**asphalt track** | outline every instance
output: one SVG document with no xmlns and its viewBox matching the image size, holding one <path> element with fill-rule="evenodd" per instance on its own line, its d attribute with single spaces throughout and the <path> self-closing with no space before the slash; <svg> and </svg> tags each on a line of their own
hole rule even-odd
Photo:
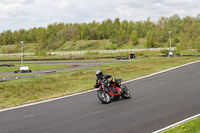
<svg viewBox="0 0 200 133">
<path fill-rule="evenodd" d="M 200 62 L 176 69 L 156 75 L 146 78 L 127 83 L 125 85 L 130 88 L 132 94 L 132 98 L 128 100 L 121 100 L 113 102 L 109 104 L 101 104 L 96 95 L 96 91 L 83 94 L 49 102 L 11 110 L 0 112 L 0 132 L 3 133 L 100 133 L 104 132 L 109 133 L 149 133 L 167 126 L 194 115 L 199 114 L 200 110 Z"/>
<path fill-rule="evenodd" d="M 63 69 L 62 68 L 47 70 L 43 70 L 33 71 L 33 73 L 40 73 L 48 71 L 63 71 L 72 70 L 85 68 L 90 67 L 97 65 L 100 65 L 96 63 L 102 63 L 117 62 L 128 62 L 131 60 L 116 60 L 118 61 L 113 60 L 109 60 L 107 61 L 55 61 L 57 62 L 53 61 L 55 62 L 50 61 L 46 62 L 45 61 L 43 62 L 24 62 L 23 64 L 62 64 L 73 65 L 72 67 L 68 67 Z M 0 73 L 0 75 L 12 75 L 16 73 L 11 72 L 3 72 L 5 73 Z M 14 64 L 21 64 L 20 62 L 15 62 L 17 63 L 11 63 Z M 2 64 L 6 64 L 4 63 L 0 63 L 0 65 Z"/>
<path fill-rule="evenodd" d="M 32 73 L 37 73 L 42 74 L 51 72 L 60 71 L 66 71 L 80 69 L 87 68 L 99 65 L 100 65 L 102 64 L 98 64 L 96 63 L 115 62 L 129 62 L 129 60 L 120 60 L 114 61 L 110 60 L 112 61 L 60 61 L 54 62 L 56 61 L 52 62 L 53 61 L 45 62 L 26 62 L 23 64 L 50 64 L 48 65 L 53 64 L 64 64 L 73 65 L 70 67 L 65 68 L 61 68 L 46 70 L 42 70 L 32 71 Z M 18 76 L 14 76 L 6 77 L 8 76 L 2 77 L 0 77 L 0 82 L 11 80 L 15 80 L 17 78 L 25 78 L 39 76 L 38 74 L 32 74 L 34 75 Z M 19 73 L 7 72 L 3 72 L 5 73 L 0 73 L 0 75 L 14 75 Z M 14 64 L 22 64 L 18 62 L 16 63 L 11 63 Z M 0 63 L 0 65 L 2 64 L 4 63 Z"/>
<path fill-rule="evenodd" d="M 17 78 L 23 78 L 34 77 L 39 76 L 43 74 L 53 73 L 57 71 L 67 71 L 79 69 L 87 68 L 99 65 L 101 64 L 78 64 L 80 65 L 76 64 L 69 64 L 72 65 L 71 67 L 61 68 L 46 70 L 42 70 L 32 71 L 32 73 L 39 73 L 37 74 L 32 75 L 18 76 L 2 77 L 0 77 L 0 82 L 5 81 L 11 80 L 15 80 Z M 6 72 L 4 73 L 0 73 L 0 75 L 12 75 L 17 73 L 10 72 Z"/>
</svg>

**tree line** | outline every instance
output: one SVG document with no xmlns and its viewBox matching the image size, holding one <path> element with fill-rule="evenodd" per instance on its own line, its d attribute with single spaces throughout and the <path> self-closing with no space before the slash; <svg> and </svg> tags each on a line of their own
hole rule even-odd
<svg viewBox="0 0 200 133">
<path fill-rule="evenodd" d="M 181 19 L 177 14 L 176 14 L 168 18 L 166 17 L 162 17 L 155 23 L 150 21 L 150 18 L 144 21 L 138 21 L 136 22 L 124 20 L 122 22 L 118 17 L 114 20 L 108 19 L 104 21 L 100 22 L 94 21 L 90 23 L 56 23 L 48 25 L 47 28 L 40 27 L 38 28 L 32 28 L 28 30 L 22 29 L 15 31 L 8 30 L 0 33 L 0 45 L 12 45 L 17 43 L 22 40 L 28 43 L 33 43 L 39 50 L 44 49 L 50 50 L 58 48 L 62 45 L 67 41 L 90 40 L 95 40 L 110 39 L 111 42 L 118 45 L 125 44 L 130 42 L 134 45 L 138 45 L 138 38 L 147 38 L 146 46 L 147 48 L 162 47 L 168 45 L 169 37 L 168 31 L 171 31 L 172 41 L 172 46 L 176 46 L 180 49 L 184 49 L 195 48 L 200 49 L 200 14 L 196 17 L 192 17 L 188 16 Z"/>
</svg>

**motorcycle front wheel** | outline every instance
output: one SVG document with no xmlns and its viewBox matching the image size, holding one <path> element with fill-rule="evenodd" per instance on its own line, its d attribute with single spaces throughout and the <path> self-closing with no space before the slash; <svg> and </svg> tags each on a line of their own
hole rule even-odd
<svg viewBox="0 0 200 133">
<path fill-rule="evenodd" d="M 130 90 L 125 86 L 123 84 L 122 88 L 122 92 L 121 97 L 125 99 L 129 99 L 131 96 Z"/>
<path fill-rule="evenodd" d="M 111 102 L 111 98 L 109 94 L 107 92 L 101 91 L 97 91 L 97 96 L 100 101 L 105 104 L 107 104 Z"/>
</svg>

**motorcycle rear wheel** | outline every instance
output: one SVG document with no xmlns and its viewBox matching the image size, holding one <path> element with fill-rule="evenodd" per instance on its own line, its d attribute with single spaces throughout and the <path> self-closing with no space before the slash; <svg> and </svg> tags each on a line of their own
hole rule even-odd
<svg viewBox="0 0 200 133">
<path fill-rule="evenodd" d="M 97 96 L 100 101 L 105 104 L 107 104 L 111 102 L 111 98 L 109 94 L 107 92 L 101 91 L 97 91 Z"/>
<path fill-rule="evenodd" d="M 131 96 L 130 90 L 125 86 L 123 84 L 122 88 L 122 92 L 121 97 L 125 99 L 129 99 Z"/>
</svg>

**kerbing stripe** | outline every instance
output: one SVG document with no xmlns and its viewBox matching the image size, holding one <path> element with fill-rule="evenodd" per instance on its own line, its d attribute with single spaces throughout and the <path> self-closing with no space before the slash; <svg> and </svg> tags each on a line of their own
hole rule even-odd
<svg viewBox="0 0 200 133">
<path fill-rule="evenodd" d="M 87 91 L 74 94 L 61 97 L 51 99 L 38 102 L 27 104 L 14 107 L 4 109 L 0 109 L 0 112 L 3 112 L 16 109 L 30 106 L 39 104 L 48 102 L 57 100 L 65 98 L 79 95 L 95 91 L 98 89 L 92 89 L 94 90 L 89 90 Z M 123 83 L 123 84 L 131 82 L 142 79 L 150 77 L 156 75 L 169 71 L 179 68 L 190 65 L 196 63 L 200 62 L 200 60 L 197 61 L 189 63 L 176 67 L 172 68 L 162 71 L 154 73 L 149 75 L 134 79 L 124 82 Z"/>
</svg>

